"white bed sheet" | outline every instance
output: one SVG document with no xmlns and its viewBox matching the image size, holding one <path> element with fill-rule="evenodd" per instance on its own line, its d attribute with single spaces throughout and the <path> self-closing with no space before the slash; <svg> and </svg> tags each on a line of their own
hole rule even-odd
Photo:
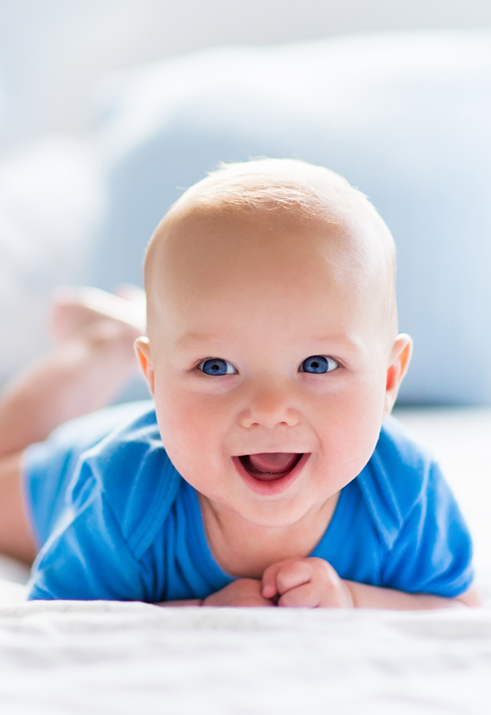
<svg viewBox="0 0 491 715">
<path fill-rule="evenodd" d="M 400 414 L 401 419 L 436 450 L 475 536 L 478 578 L 488 607 L 478 610 L 400 613 L 391 612 L 263 609 L 197 609 L 162 608 L 138 603 L 24 602 L 23 571 L 15 565 L 5 563 L 0 572 L 5 578 L 0 584 L 0 706 L 2 715 L 129 714 L 179 714 L 248 715 L 279 713 L 395 714 L 470 714 L 491 712 L 491 523 L 489 506 L 491 485 L 491 410 L 410 411 Z"/>
</svg>

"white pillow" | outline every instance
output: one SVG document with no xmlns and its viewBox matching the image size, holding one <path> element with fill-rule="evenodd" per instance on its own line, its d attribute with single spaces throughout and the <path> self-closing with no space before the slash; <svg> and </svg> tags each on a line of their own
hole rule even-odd
<svg viewBox="0 0 491 715">
<path fill-rule="evenodd" d="M 401 395 L 407 403 L 489 403 L 491 399 L 491 276 L 491 171 L 491 30 L 412 33 L 361 36 L 267 48 L 222 48 L 151 66 L 124 79 L 105 103 L 110 115 L 100 134 L 110 161 L 109 209 L 94 258 L 93 278 L 106 288 L 122 281 L 140 281 L 143 249 L 156 223 L 184 188 L 199 179 L 220 161 L 243 160 L 251 156 L 297 157 L 335 169 L 370 196 L 392 230 L 398 247 L 400 328 L 415 336 L 415 357 Z"/>
</svg>

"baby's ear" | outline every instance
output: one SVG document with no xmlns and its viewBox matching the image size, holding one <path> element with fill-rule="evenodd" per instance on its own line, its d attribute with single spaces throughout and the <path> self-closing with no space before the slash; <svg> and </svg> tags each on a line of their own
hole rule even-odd
<svg viewBox="0 0 491 715">
<path fill-rule="evenodd" d="M 413 344 L 412 338 L 406 334 L 399 334 L 396 338 L 393 345 L 391 353 L 390 362 L 387 372 L 385 402 L 384 417 L 389 414 L 396 400 L 399 389 L 408 367 L 411 359 Z"/>
<path fill-rule="evenodd" d="M 139 363 L 152 395 L 154 394 L 154 372 L 153 365 L 150 354 L 150 344 L 147 337 L 138 337 L 135 342 L 135 349 Z"/>
</svg>

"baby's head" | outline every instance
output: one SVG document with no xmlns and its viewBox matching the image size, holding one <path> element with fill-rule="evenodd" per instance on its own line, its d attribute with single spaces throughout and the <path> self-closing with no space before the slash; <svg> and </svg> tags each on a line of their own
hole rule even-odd
<svg viewBox="0 0 491 715">
<path fill-rule="evenodd" d="M 163 442 L 177 470 L 211 503 L 261 526 L 287 526 L 322 505 L 360 472 L 374 450 L 383 418 L 390 412 L 410 357 L 411 341 L 407 336 L 398 336 L 395 295 L 395 250 L 389 230 L 367 199 L 334 172 L 293 160 L 260 160 L 225 166 L 188 190 L 174 205 L 154 233 L 146 255 L 145 276 L 148 305 L 148 338 L 137 341 L 140 361 L 154 397 Z"/>
</svg>

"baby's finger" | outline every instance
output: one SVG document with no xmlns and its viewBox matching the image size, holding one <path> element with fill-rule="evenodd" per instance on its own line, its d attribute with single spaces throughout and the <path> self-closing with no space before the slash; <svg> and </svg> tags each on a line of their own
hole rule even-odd
<svg viewBox="0 0 491 715">
<path fill-rule="evenodd" d="M 263 576 L 263 588 L 262 593 L 265 598 L 272 598 L 277 594 L 281 595 L 290 589 L 300 585 L 309 581 L 312 575 L 312 568 L 309 561 L 300 559 L 293 559 L 281 562 L 268 567 Z"/>
<path fill-rule="evenodd" d="M 321 595 L 317 586 L 311 582 L 308 582 L 286 591 L 279 599 L 277 605 L 280 607 L 288 607 L 293 608 L 297 607 L 310 608 L 315 608 L 320 607 Z"/>
<path fill-rule="evenodd" d="M 276 584 L 277 592 L 281 595 L 288 591 L 304 584 L 309 583 L 312 577 L 312 567 L 308 560 L 291 560 L 283 563 L 276 576 Z"/>
<path fill-rule="evenodd" d="M 263 573 L 262 582 L 262 587 L 261 592 L 263 597 L 269 599 L 274 598 L 278 593 L 276 583 L 276 577 L 279 570 L 283 562 L 279 562 L 269 566 Z"/>
</svg>

